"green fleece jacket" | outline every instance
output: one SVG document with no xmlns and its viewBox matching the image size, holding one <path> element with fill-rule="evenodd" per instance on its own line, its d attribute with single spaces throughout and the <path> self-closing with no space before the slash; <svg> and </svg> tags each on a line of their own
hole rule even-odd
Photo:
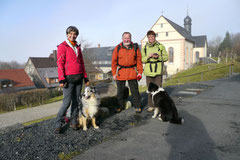
<svg viewBox="0 0 240 160">
<path fill-rule="evenodd" d="M 158 75 L 161 75 L 162 71 L 162 61 L 164 62 L 168 61 L 168 53 L 167 53 L 165 48 L 164 45 L 161 44 L 156 41 L 152 44 L 150 44 L 147 42 L 145 46 L 142 47 L 142 53 L 141 51 L 142 57 L 142 62 L 145 63 L 144 72 L 145 75 L 147 76 L 154 77 Z M 159 55 L 157 59 L 152 58 L 148 58 L 149 55 L 153 53 L 157 53 Z"/>
</svg>

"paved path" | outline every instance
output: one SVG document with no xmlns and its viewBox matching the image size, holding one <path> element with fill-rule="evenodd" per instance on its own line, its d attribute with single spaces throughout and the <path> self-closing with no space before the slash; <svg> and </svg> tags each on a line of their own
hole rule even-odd
<svg viewBox="0 0 240 160">
<path fill-rule="evenodd" d="M 63 101 L 58 101 L 60 102 L 56 102 L 49 104 L 47 104 L 35 107 L 29 108 L 24 109 L 10 112 L 0 114 L 0 130 L 3 130 L 7 128 L 5 127 L 11 127 L 15 128 L 17 127 L 21 127 L 22 123 L 23 123 L 39 119 L 57 114 L 58 111 L 62 102 Z"/>
<path fill-rule="evenodd" d="M 132 160 L 153 160 L 157 159 L 166 160 L 239 160 L 240 158 L 240 99 L 240 76 L 236 76 L 232 78 L 201 83 L 204 85 L 212 86 L 198 95 L 191 98 L 184 98 L 182 104 L 177 106 L 180 116 L 184 117 L 185 121 L 184 125 L 176 125 L 162 122 L 156 119 L 149 120 L 148 123 L 142 126 L 130 129 L 124 132 L 110 140 L 93 147 L 80 155 L 75 157 L 74 160 L 82 159 L 101 160 L 115 159 Z"/>
</svg>

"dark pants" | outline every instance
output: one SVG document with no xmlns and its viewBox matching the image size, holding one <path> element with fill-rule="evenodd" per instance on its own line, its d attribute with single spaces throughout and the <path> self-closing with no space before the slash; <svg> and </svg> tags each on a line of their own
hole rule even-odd
<svg viewBox="0 0 240 160">
<path fill-rule="evenodd" d="M 128 80 L 128 82 L 133 98 L 133 104 L 135 107 L 136 108 L 140 108 L 141 106 L 141 98 L 138 88 L 138 84 L 137 80 Z M 117 85 L 117 97 L 120 107 L 120 108 L 124 108 L 124 89 L 126 82 L 127 81 L 120 81 L 118 80 L 116 81 Z"/>
<path fill-rule="evenodd" d="M 67 88 L 63 88 L 63 94 L 64 96 L 62 105 L 57 115 L 56 122 L 56 128 L 60 128 L 63 125 L 64 121 L 64 116 L 65 116 L 68 109 L 72 101 L 71 110 L 71 120 L 72 118 L 71 124 L 77 124 L 77 122 L 79 111 L 79 104 L 81 104 L 81 100 L 80 96 L 82 88 L 82 83 L 81 83 L 78 85 L 70 83 L 69 83 Z"/>
<path fill-rule="evenodd" d="M 156 84 L 161 87 L 162 87 L 162 76 L 160 75 L 158 76 L 152 77 L 146 76 L 146 80 L 147 86 L 148 87 L 150 82 L 152 82 Z M 152 98 L 151 94 L 149 92 L 148 97 L 148 107 L 153 107 Z"/>
</svg>

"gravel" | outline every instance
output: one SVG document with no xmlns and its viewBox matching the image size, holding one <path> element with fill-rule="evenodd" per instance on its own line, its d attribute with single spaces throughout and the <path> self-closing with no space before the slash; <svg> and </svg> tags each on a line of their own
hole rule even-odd
<svg viewBox="0 0 240 160">
<path fill-rule="evenodd" d="M 80 154 L 89 148 L 93 146 L 101 143 L 110 139 L 120 133 L 128 129 L 138 126 L 146 124 L 151 117 L 152 113 L 149 113 L 144 110 L 140 115 L 136 115 L 134 110 L 133 108 L 125 110 L 120 113 L 116 114 L 112 114 L 110 117 L 103 119 L 98 118 L 97 123 L 101 129 L 95 130 L 91 125 L 87 131 L 80 130 L 76 131 L 72 130 L 67 124 L 65 127 L 65 132 L 62 134 L 54 134 L 54 125 L 55 119 L 51 119 L 22 128 L 15 130 L 11 130 L 8 132 L 0 135 L 0 160 L 18 160 L 22 159 L 26 160 L 45 159 L 43 160 L 49 159 L 53 160 L 56 159 L 60 159 L 65 156 L 68 155 Z M 194 87 L 203 88 L 207 88 L 208 86 L 196 84 L 188 84 L 186 85 L 169 87 L 166 89 L 174 99 L 175 103 L 179 103 L 178 98 L 177 92 L 185 88 Z M 146 105 L 146 94 L 143 94 L 143 99 L 142 103 Z"/>
</svg>

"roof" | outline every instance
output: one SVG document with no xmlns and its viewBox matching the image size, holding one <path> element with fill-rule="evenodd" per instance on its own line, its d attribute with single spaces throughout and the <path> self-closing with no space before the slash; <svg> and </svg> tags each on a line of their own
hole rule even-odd
<svg viewBox="0 0 240 160">
<path fill-rule="evenodd" d="M 206 42 L 207 42 L 207 36 L 205 35 L 201 35 L 203 36 L 193 36 L 193 38 L 195 42 L 195 47 L 204 47 Z"/>
<path fill-rule="evenodd" d="M 5 70 L 0 70 L 0 79 L 6 79 L 13 80 L 15 84 L 13 87 L 20 87 L 31 86 L 35 86 L 34 83 L 33 83 L 25 72 L 24 69 L 9 69 Z"/>
<path fill-rule="evenodd" d="M 56 82 L 57 83 L 49 84 L 46 80 L 46 78 L 58 78 L 57 67 L 52 67 L 50 68 L 37 68 L 37 72 L 38 70 L 39 75 L 41 78 L 41 80 L 45 87 L 49 88 L 58 86 L 60 84 Z"/>
<path fill-rule="evenodd" d="M 83 50 L 83 54 L 88 56 L 91 60 L 92 62 L 95 61 L 111 61 L 112 57 L 112 53 L 115 47 L 116 46 L 111 46 L 109 47 L 99 47 L 101 48 L 96 47 L 90 48 L 86 48 Z"/>
<path fill-rule="evenodd" d="M 46 68 L 53 67 L 57 67 L 57 63 L 55 62 L 53 58 L 45 57 L 30 57 L 29 60 L 30 58 L 32 62 L 36 68 Z"/>
<path fill-rule="evenodd" d="M 188 40 L 192 42 L 195 42 L 192 36 L 191 37 L 191 33 L 190 33 L 184 28 L 175 23 L 163 16 L 168 22 L 171 26 L 172 24 L 172 26 L 178 33 L 179 31 L 179 35 L 180 34 Z"/>
<path fill-rule="evenodd" d="M 45 71 L 44 78 L 58 78 L 58 74 L 57 67 L 55 68 L 56 67 L 52 67 L 50 68 L 45 68 Z"/>
<path fill-rule="evenodd" d="M 85 54 L 83 53 L 84 64 L 87 74 L 90 73 L 103 73 L 94 67 L 94 66 L 87 55 L 88 54 Z"/>
</svg>

